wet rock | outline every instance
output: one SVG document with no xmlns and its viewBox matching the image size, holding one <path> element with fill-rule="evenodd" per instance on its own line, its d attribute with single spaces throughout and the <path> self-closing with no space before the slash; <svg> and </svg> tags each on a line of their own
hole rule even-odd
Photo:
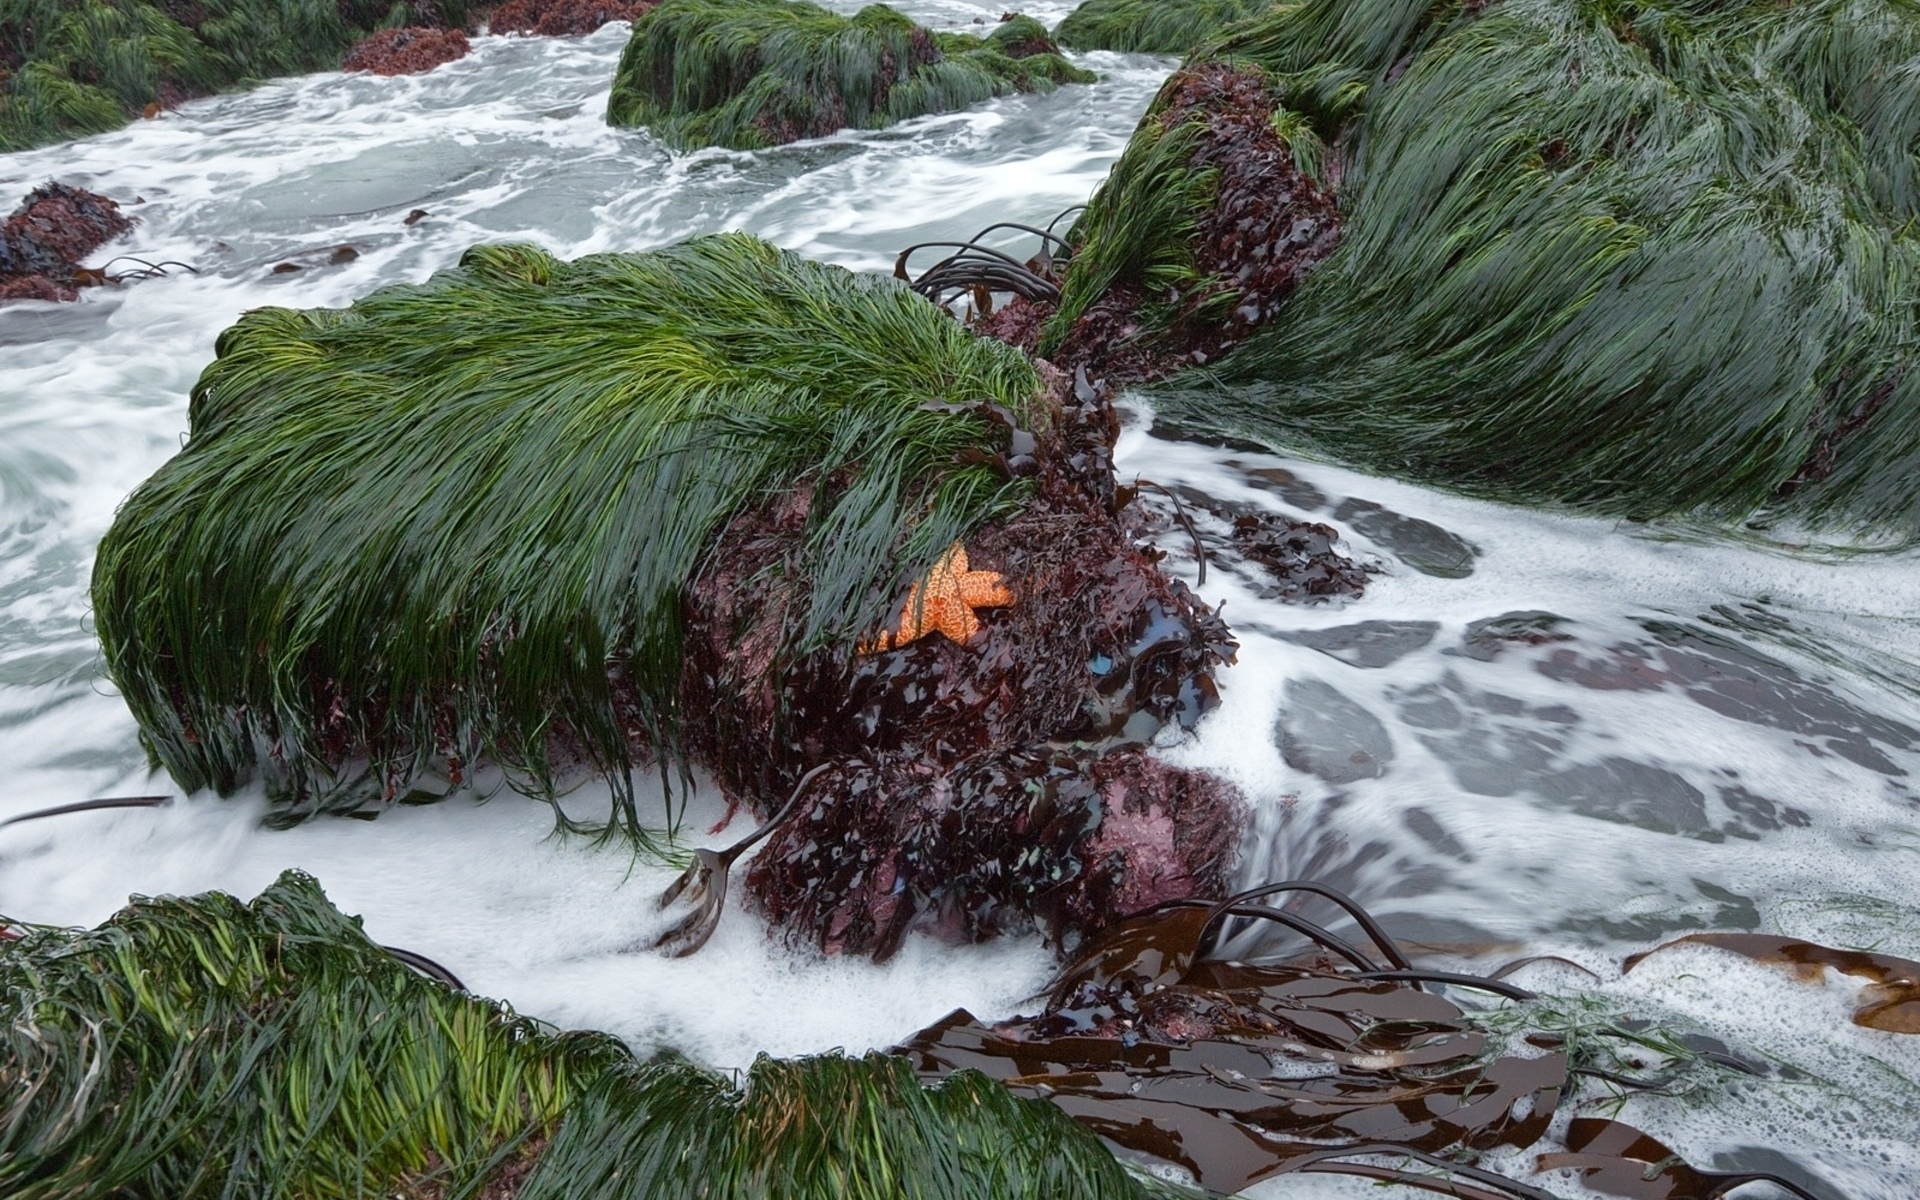
<svg viewBox="0 0 1920 1200">
<path fill-rule="evenodd" d="M 1536 790 L 1544 799 L 1587 816 L 1629 824 L 1656 832 L 1698 834 L 1711 828 L 1706 812 L 1704 794 L 1678 774 L 1650 764 L 1610 756 L 1595 763 L 1574 766 L 1537 781 Z"/>
<path fill-rule="evenodd" d="M 415 27 L 379 30 L 355 45 L 342 61 L 342 70 L 365 72 L 383 76 L 419 74 L 464 57 L 471 51 L 471 44 L 464 30 Z"/>
<path fill-rule="evenodd" d="M 1326 525 L 1292 520 L 1273 514 L 1249 514 L 1235 518 L 1231 535 L 1233 545 L 1245 557 L 1264 566 L 1274 585 L 1262 589 L 1264 595 L 1288 601 L 1310 601 L 1360 597 L 1366 588 L 1367 569 L 1336 550 L 1339 532 Z"/>
<path fill-rule="evenodd" d="M 1920 749 L 1920 729 L 1864 709 L 1788 665 L 1721 634 L 1678 622 L 1648 621 L 1645 626 L 1655 644 L 1620 643 L 1595 653 L 1565 647 L 1534 665 L 1547 678 L 1598 690 L 1650 691 L 1673 687 L 1704 707 L 1737 721 L 1785 731 L 1807 738 L 1810 750 L 1830 752 L 1875 772 L 1894 777 L 1908 774 L 1888 753 Z"/>
<path fill-rule="evenodd" d="M 1401 810 L 1401 819 L 1404 826 L 1422 841 L 1438 852 L 1456 860 L 1472 863 L 1476 857 L 1456 838 L 1425 808 L 1416 806 Z"/>
<path fill-rule="evenodd" d="M 1329 501 L 1325 493 L 1293 472 L 1282 468 L 1262 467 L 1258 468 L 1244 468 L 1244 477 L 1249 486 L 1279 495 L 1290 506 L 1311 511 L 1324 507 Z M 1238 462 L 1228 466 L 1241 466 Z"/>
<path fill-rule="evenodd" d="M 105 278 L 80 266 L 81 261 L 112 239 L 128 231 L 133 223 L 119 211 L 119 204 L 101 195 L 51 182 L 29 194 L 0 227 L 0 299 L 74 300 L 80 287 L 100 282 Z"/>
<path fill-rule="evenodd" d="M 1536 610 L 1509 612 L 1496 617 L 1480 619 L 1468 624 L 1460 648 L 1444 651 L 1483 661 L 1491 661 L 1510 645 L 1534 646 L 1571 640 L 1571 635 L 1557 631 L 1565 619 L 1555 614 Z"/>
<path fill-rule="evenodd" d="M 1782 804 L 1737 785 L 1717 788 L 1719 798 L 1735 820 L 1725 831 L 1733 836 L 1754 839 L 1762 833 L 1776 832 L 1788 827 L 1804 828 L 1811 824 L 1811 817 L 1807 812 L 1794 806 Z"/>
<path fill-rule="evenodd" d="M 593 33 L 606 24 L 617 21 L 635 21 L 652 8 L 658 0 L 508 0 L 489 14 L 487 23 L 488 31 L 495 34 L 516 34 L 546 36 L 580 36 Z"/>
<path fill-rule="evenodd" d="M 1287 764 L 1337 786 L 1384 775 L 1393 757 L 1392 739 L 1379 719 L 1331 685 L 1315 680 L 1291 680 L 1286 684 L 1284 706 L 1275 727 L 1275 739 Z"/>
<path fill-rule="evenodd" d="M 1423 621 L 1366 621 L 1355 624 L 1320 630 L 1291 631 L 1281 635 L 1288 641 L 1311 648 L 1354 666 L 1364 668 L 1384 668 L 1429 645 L 1439 629 L 1438 623 Z"/>
<path fill-rule="evenodd" d="M 1116 380 L 1144 381 L 1217 359 L 1268 321 L 1340 241 L 1342 222 L 1334 191 L 1337 171 L 1318 181 L 1300 170 L 1293 148 L 1275 127 L 1282 94 L 1269 75 L 1218 61 L 1181 69 L 1164 87 L 1133 143 L 1187 129 L 1195 139 L 1188 169 L 1212 174 L 1216 184 L 1206 192 L 1209 201 L 1190 214 L 1193 232 L 1186 247 L 1198 277 L 1190 284 L 1164 286 L 1132 271 L 1099 280 L 1071 275 L 1061 307 L 1073 320 L 1046 353 L 1067 369 L 1084 366 Z M 1132 263 L 1162 262 L 1155 249 L 1125 258 Z"/>
<path fill-rule="evenodd" d="M 757 852 L 747 876 L 748 891 L 773 923 L 829 952 L 887 956 L 913 928 L 964 941 L 1035 927 L 1068 944 L 1129 910 L 1178 895 L 1220 895 L 1246 819 L 1242 800 L 1224 781 L 1164 764 L 1139 749 L 1166 725 L 1190 727 L 1215 700 L 1211 672 L 1234 653 L 1224 625 L 1136 545 L 1119 519 L 1111 474 L 1112 409 L 1091 389 L 1071 400 L 1061 379 L 1062 407 L 1052 429 L 1016 461 L 1032 463 L 1038 494 L 1020 512 L 980 529 L 965 542 L 972 569 L 998 571 L 1018 594 L 1014 605 L 979 610 L 982 631 L 966 646 L 937 635 L 848 661 L 843 652 L 818 652 L 797 663 L 774 662 L 784 629 L 804 611 L 804 596 L 789 582 L 815 498 L 806 488 L 732 522 L 687 598 L 687 651 L 682 683 L 691 752 L 714 768 L 730 795 L 763 808 L 810 763 L 835 764 L 812 787 L 813 802 Z"/>
<path fill-rule="evenodd" d="M 1455 579 L 1469 577 L 1474 571 L 1473 561 L 1477 552 L 1471 544 L 1431 522 L 1397 513 L 1375 503 L 1360 499 L 1348 499 L 1335 509 L 1333 516 L 1388 550 L 1415 570 L 1434 577 Z"/>
</svg>

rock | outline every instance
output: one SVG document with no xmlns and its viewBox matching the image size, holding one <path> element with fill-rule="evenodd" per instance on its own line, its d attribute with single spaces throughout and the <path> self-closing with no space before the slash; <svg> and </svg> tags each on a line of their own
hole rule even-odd
<svg viewBox="0 0 1920 1200">
<path fill-rule="evenodd" d="M 52 182 L 31 192 L 0 228 L 0 299 L 73 300 L 80 286 L 99 282 L 104 277 L 83 270 L 79 262 L 109 241 L 131 229 L 132 221 L 120 213 L 118 204 L 104 196 Z"/>
<path fill-rule="evenodd" d="M 1429 645 L 1439 629 L 1438 622 L 1420 621 L 1365 621 L 1356 624 L 1325 629 L 1293 631 L 1283 635 L 1288 641 L 1311 648 L 1354 666 L 1371 669 L 1390 666 L 1404 657 Z"/>
<path fill-rule="evenodd" d="M 1392 739 L 1379 719 L 1331 685 L 1315 680 L 1295 679 L 1286 684 L 1284 707 L 1275 727 L 1275 739 L 1288 765 L 1336 785 L 1384 775 L 1393 757 Z"/>
<path fill-rule="evenodd" d="M 1453 579 L 1469 577 L 1473 572 L 1477 551 L 1470 543 L 1431 522 L 1397 513 L 1367 500 L 1347 499 L 1334 510 L 1333 519 L 1346 522 L 1356 531 L 1378 543 L 1412 568 L 1430 576 Z"/>
</svg>

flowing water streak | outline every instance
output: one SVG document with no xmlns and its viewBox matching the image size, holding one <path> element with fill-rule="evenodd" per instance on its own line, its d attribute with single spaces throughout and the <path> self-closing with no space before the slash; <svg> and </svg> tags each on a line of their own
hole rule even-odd
<svg viewBox="0 0 1920 1200">
<path fill-rule="evenodd" d="M 1619 978 L 1619 958 L 1678 930 L 1755 928 L 1920 957 L 1920 821 L 1911 778 L 1920 765 L 1920 615 L 1914 555 L 1795 552 L 1768 541 L 1492 507 L 1331 467 L 1153 439 L 1143 410 L 1122 444 L 1122 466 L 1182 492 L 1216 550 L 1235 510 L 1260 509 L 1327 521 L 1384 568 L 1364 600 L 1303 609 L 1261 599 L 1256 579 L 1217 560 L 1203 593 L 1225 607 L 1245 646 L 1198 741 L 1168 753 L 1234 775 L 1260 807 L 1247 877 L 1316 874 L 1356 893 L 1402 934 L 1478 966 L 1525 953 L 1561 952 L 1599 971 L 1603 985 L 1552 965 L 1527 968 L 1524 983 L 1567 996 L 1568 1020 L 1596 1011 L 1675 1022 L 1790 1061 L 1821 1079 L 1743 1084 L 1690 1100 L 1635 1100 L 1625 1112 L 1707 1166 L 1714 1150 L 1773 1145 L 1856 1198 L 1891 1196 L 1920 1173 L 1920 1041 L 1848 1025 L 1853 981 L 1795 984 L 1782 972 L 1701 949 L 1674 950 Z M 1089 55 L 1103 83 L 759 154 L 672 155 L 600 119 L 624 25 L 578 40 L 477 39 L 474 56 L 417 79 L 315 75 L 207 101 L 98 139 L 0 158 L 0 197 L 55 177 L 131 201 L 141 226 L 114 250 L 203 268 L 65 305 L 0 308 L 0 815 L 92 796 L 152 792 L 130 719 L 101 677 L 85 604 L 92 549 L 121 497 L 178 447 L 188 389 L 221 330 L 247 307 L 342 305 L 382 284 L 423 279 L 477 240 L 531 239 L 562 255 L 645 248 L 713 229 L 744 228 L 818 259 L 885 271 L 898 247 L 1010 220 L 1042 223 L 1098 186 L 1169 62 Z M 257 827 L 259 800 L 196 797 L 161 810 L 87 814 L 0 830 L 0 911 L 23 919 L 91 924 L 137 893 L 223 888 L 250 897 L 287 865 L 309 868 L 377 938 L 439 957 L 476 988 L 543 1017 L 742 1066 L 755 1053 L 885 1045 L 956 1006 L 1006 1013 L 1047 974 L 1045 954 L 1022 943 L 957 951 L 915 940 L 890 968 L 799 960 L 775 951 L 737 908 L 701 955 L 677 963 L 620 953 L 650 932 L 653 898 L 671 875 L 611 851 L 549 840 L 545 808 L 509 796 L 272 832 Z M 998 7 L 934 0 L 904 7 L 939 28 L 966 28 Z M 1272 1194 L 1345 1194 L 1346 1184 L 1318 1180 Z M 1174 568 L 1192 573 L 1184 532 L 1165 541 Z M 1474 624 L 1517 611 L 1560 617 L 1491 628 Z M 1069 5 L 1030 6 L 1050 22 Z"/>
</svg>

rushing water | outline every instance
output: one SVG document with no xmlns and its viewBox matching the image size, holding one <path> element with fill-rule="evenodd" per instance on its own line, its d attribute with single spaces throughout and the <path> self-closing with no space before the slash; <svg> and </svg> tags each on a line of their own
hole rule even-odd
<svg viewBox="0 0 1920 1200">
<path fill-rule="evenodd" d="M 1637 1017 L 1715 1037 L 1740 1054 L 1794 1069 L 1709 1079 L 1687 1096 L 1634 1098 L 1622 1111 L 1702 1165 L 1772 1166 L 1859 1199 L 1913 1195 L 1920 1176 L 1920 1039 L 1849 1024 L 1859 980 L 1812 981 L 1703 948 L 1668 951 L 1623 977 L 1621 957 L 1689 929 L 1760 930 L 1920 957 L 1920 566 L 1912 555 L 1791 546 L 1785 534 L 1641 526 L 1489 505 L 1320 464 L 1159 439 L 1136 403 L 1120 463 L 1186 496 L 1214 555 L 1202 594 L 1224 606 L 1243 648 L 1198 739 L 1164 752 L 1234 777 L 1258 808 L 1245 878 L 1315 875 L 1353 891 L 1411 940 L 1480 969 L 1521 954 L 1563 954 L 1601 978 L 1548 962 L 1518 975 L 1566 1013 Z M 674 155 L 601 119 L 624 25 L 581 40 L 477 39 L 473 56 L 418 79 L 318 75 L 206 101 L 89 141 L 0 158 L 0 198 L 54 177 L 126 200 L 141 224 L 111 251 L 200 267 L 63 305 L 17 304 L 0 313 L 0 817 L 91 796 L 168 791 L 147 775 L 131 719 L 102 676 L 85 596 L 93 549 L 120 499 L 176 449 L 186 426 L 186 393 L 224 327 L 248 307 L 342 305 L 384 283 L 421 280 L 478 240 L 531 239 L 562 255 L 653 247 L 696 233 L 740 227 L 827 262 L 884 272 L 900 247 L 1009 220 L 1043 223 L 1096 188 L 1170 62 L 1089 55 L 1103 82 L 760 154 Z M 153 810 L 78 815 L 0 829 L 0 911 L 26 921 L 96 923 L 137 892 L 257 891 L 287 866 L 307 868 L 381 940 L 426 952 L 524 1012 L 737 1066 L 756 1054 L 886 1045 L 961 1004 L 984 1016 L 1010 1013 L 1046 976 L 1050 959 L 1030 942 L 962 949 L 916 940 L 888 967 L 788 955 L 737 909 L 696 958 L 671 962 L 624 952 L 654 924 L 651 902 L 669 873 L 618 851 L 554 838 L 546 808 L 510 795 L 273 832 L 259 826 L 260 799 L 196 796 Z M 1231 517 L 1255 510 L 1328 521 L 1379 574 L 1362 600 L 1311 609 L 1263 598 L 1259 575 L 1222 555 Z M 957 29 L 999 8 L 936 0 L 902 6 L 922 21 Z M 1356 1183 L 1286 1180 L 1264 1195 L 1361 1194 Z M 1185 533 L 1164 539 L 1171 569 L 1197 576 Z M 1601 1088 L 1582 1093 L 1583 1111 L 1612 1111 Z M 1069 6 L 1028 6 L 1050 22 Z M 688 820 L 703 834 L 718 805 Z"/>
</svg>

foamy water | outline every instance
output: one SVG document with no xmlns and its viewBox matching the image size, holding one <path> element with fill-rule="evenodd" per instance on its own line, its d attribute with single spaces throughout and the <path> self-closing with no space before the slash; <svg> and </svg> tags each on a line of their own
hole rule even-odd
<svg viewBox="0 0 1920 1200">
<path fill-rule="evenodd" d="M 1911 779 L 1920 762 L 1920 570 L 1913 556 L 1792 548 L 1778 531 L 1735 535 L 1503 508 L 1319 464 L 1154 438 L 1149 404 L 1136 401 L 1120 465 L 1184 494 L 1216 556 L 1201 594 L 1224 607 L 1243 649 L 1197 739 L 1164 752 L 1232 776 L 1258 807 L 1245 878 L 1315 875 L 1352 891 L 1410 940 L 1477 970 L 1522 954 L 1559 953 L 1601 976 L 1543 963 L 1516 977 L 1568 1004 L 1701 1032 L 1798 1075 L 1706 1077 L 1690 1095 L 1631 1099 L 1622 1112 L 1704 1166 L 1767 1166 L 1774 1150 L 1837 1196 L 1910 1197 L 1920 1176 L 1920 1040 L 1850 1025 L 1857 980 L 1813 982 L 1699 947 L 1664 952 L 1623 978 L 1623 956 L 1692 929 L 1761 930 L 1920 957 L 1920 816 Z M 343 305 L 383 284 L 424 279 L 478 240 L 532 240 L 563 256 L 647 247 L 737 227 L 826 262 L 884 272 L 900 247 L 1011 220 L 1042 224 L 1096 188 L 1171 63 L 1157 58 L 1087 55 L 1103 82 L 770 152 L 674 155 L 601 119 L 624 25 L 581 40 L 477 39 L 472 57 L 416 79 L 315 75 L 208 101 L 80 143 L 0 157 L 0 199 L 55 177 L 129 201 L 140 226 L 109 251 L 201 267 L 67 304 L 0 307 L 0 815 L 81 799 L 172 790 L 147 774 L 131 719 L 102 676 L 85 597 L 94 546 L 123 496 L 179 447 L 189 390 L 221 330 L 249 307 Z M 815 960 L 779 950 L 737 905 L 701 955 L 675 963 L 626 952 L 653 928 L 652 901 L 671 873 L 613 850 L 555 838 L 546 807 L 510 794 L 276 832 L 260 826 L 260 798 L 180 797 L 167 809 L 76 815 L 0 830 L 0 911 L 21 920 L 92 924 L 136 894 L 224 889 L 250 897 L 287 866 L 309 870 L 379 939 L 426 953 L 525 1012 L 737 1067 L 757 1054 L 885 1046 L 957 1006 L 1009 1014 L 1048 974 L 1048 956 L 1030 941 L 959 950 L 916 940 L 889 966 Z M 1220 558 L 1230 517 L 1254 510 L 1326 521 L 1381 571 L 1363 600 L 1311 609 L 1261 598 L 1258 575 Z M 1001 10 L 953 2 L 902 5 L 920 20 L 955 29 Z M 1263 1195 L 1359 1195 L 1362 1185 L 1322 1180 L 1268 1185 Z M 1196 578 L 1185 533 L 1165 539 L 1170 568 Z M 1533 633 L 1489 638 L 1486 621 L 1520 612 Z M 695 811 L 686 828 L 704 832 L 719 810 Z M 1070 5 L 1031 7 L 1050 22 Z"/>
</svg>

